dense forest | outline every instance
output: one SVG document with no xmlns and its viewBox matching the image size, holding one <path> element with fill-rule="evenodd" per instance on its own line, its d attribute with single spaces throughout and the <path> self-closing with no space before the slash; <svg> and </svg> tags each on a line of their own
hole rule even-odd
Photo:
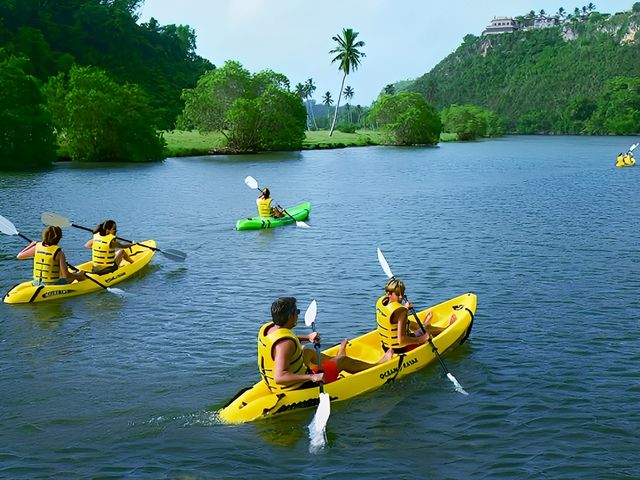
<svg viewBox="0 0 640 480">
<path fill-rule="evenodd" d="M 206 71 L 215 68 L 211 63 L 195 54 L 196 34 L 189 26 L 175 25 L 160 26 L 153 18 L 148 23 L 138 24 L 137 12 L 143 0 L 0 0 L 0 57 L 20 57 L 26 59 L 24 71 L 44 83 L 50 77 L 70 71 L 73 65 L 97 67 L 105 71 L 118 83 L 138 84 L 147 95 L 154 110 L 158 128 L 173 128 L 177 117 L 184 108 L 180 97 L 182 89 L 194 87 L 199 77 Z"/>
<path fill-rule="evenodd" d="M 419 92 L 439 110 L 457 104 L 473 104 L 495 112 L 505 120 L 508 131 L 518 133 L 552 133 L 567 134 L 586 133 L 605 134 L 609 133 L 628 134 L 640 132 L 640 33 L 640 3 L 636 3 L 631 11 L 610 15 L 584 8 L 573 15 L 560 15 L 556 25 L 548 28 L 532 28 L 496 35 L 466 36 L 462 45 L 429 72 L 404 88 L 410 91 Z M 532 12 L 520 20 L 533 16 Z"/>
</svg>

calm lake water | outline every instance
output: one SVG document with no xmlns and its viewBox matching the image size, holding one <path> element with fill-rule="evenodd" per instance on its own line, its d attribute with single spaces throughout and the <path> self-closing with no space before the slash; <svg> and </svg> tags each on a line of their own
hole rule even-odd
<svg viewBox="0 0 640 480">
<path fill-rule="evenodd" d="M 118 286 L 127 292 L 124 297 L 105 292 L 37 305 L 0 305 L 0 477 L 15 479 L 52 478 L 286 478 L 614 479 L 639 478 L 640 378 L 640 255 L 638 249 L 640 168 L 614 168 L 615 155 L 633 143 L 630 137 L 510 137 L 491 141 L 441 144 L 438 148 L 362 148 L 267 155 L 170 159 L 155 165 L 93 166 L 61 165 L 46 173 L 0 176 L 1 211 L 26 237 L 39 238 L 43 210 L 63 214 L 77 224 L 91 227 L 107 218 L 116 218 L 121 236 L 136 240 L 155 238 L 159 247 L 187 251 L 187 261 L 179 264 L 158 254 L 143 274 Z M 409 297 L 421 308 L 470 291 L 479 295 L 476 319 L 470 340 L 444 360 L 470 396 L 457 394 L 437 364 L 353 401 L 332 404 L 327 449 L 310 455 L 307 428 L 314 412 L 309 410 L 241 426 L 219 425 L 211 412 L 258 379 L 255 336 L 276 296 L 294 295 L 303 309 L 315 298 L 318 303 L 317 325 L 326 345 L 374 328 L 374 304 L 386 280 L 375 256 L 380 246 L 396 275 L 406 280 Z M 251 174 L 285 207 L 308 199 L 312 204 L 311 229 L 282 228 L 271 231 L 236 232 L 235 220 L 255 214 L 255 193 L 242 182 Z M 31 263 L 14 260 L 24 243 L 18 236 L 0 237 L 0 287 L 3 292 L 31 276 Z M 61 242 L 71 263 L 88 260 L 87 233 L 70 227 Z"/>
</svg>

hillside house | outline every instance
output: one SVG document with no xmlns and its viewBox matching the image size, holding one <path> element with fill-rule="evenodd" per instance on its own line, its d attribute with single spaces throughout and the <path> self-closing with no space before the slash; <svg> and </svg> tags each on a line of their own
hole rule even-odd
<svg viewBox="0 0 640 480">
<path fill-rule="evenodd" d="M 482 33 L 482 35 L 492 35 L 506 33 L 510 33 L 519 30 L 519 25 L 517 21 L 510 17 L 494 17 L 489 24 Z"/>
</svg>

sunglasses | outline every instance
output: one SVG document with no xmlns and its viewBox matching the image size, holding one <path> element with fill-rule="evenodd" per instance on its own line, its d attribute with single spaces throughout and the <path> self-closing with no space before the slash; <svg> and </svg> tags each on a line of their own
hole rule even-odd
<svg viewBox="0 0 640 480">
<path fill-rule="evenodd" d="M 300 313 L 300 309 L 296 308 L 297 309 L 292 310 L 292 314 L 294 314 L 299 315 Z"/>
</svg>

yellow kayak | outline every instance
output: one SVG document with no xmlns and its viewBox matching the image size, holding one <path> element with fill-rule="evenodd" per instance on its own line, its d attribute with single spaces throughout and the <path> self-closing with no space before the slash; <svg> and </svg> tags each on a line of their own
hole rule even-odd
<svg viewBox="0 0 640 480">
<path fill-rule="evenodd" d="M 304 408 L 317 407 L 319 400 L 319 386 L 275 394 L 270 392 L 265 383 L 261 380 L 253 386 L 242 390 L 217 412 L 221 421 L 230 424 L 236 424 L 253 421 Z M 395 355 L 388 361 L 363 371 L 353 374 L 342 372 L 336 381 L 324 385 L 324 392 L 328 394 L 332 402 L 345 400 L 378 388 L 387 383 L 406 376 L 437 360 L 436 356 L 429 344 L 424 344 L 403 355 Z M 477 305 L 477 296 L 472 293 L 467 293 L 419 312 L 418 316 L 423 323 L 428 312 L 433 312 L 432 325 L 446 327 L 453 312 L 458 319 L 432 340 L 441 355 L 463 343 L 470 334 Z M 371 363 L 377 362 L 383 354 L 378 333 L 375 330 L 349 341 L 347 348 L 347 355 Z M 338 354 L 339 344 L 322 351 L 331 356 Z"/>
<path fill-rule="evenodd" d="M 32 281 L 28 281 L 18 284 L 5 294 L 3 299 L 5 303 L 15 304 L 20 303 L 31 303 L 76 296 L 101 290 L 105 287 L 110 287 L 125 280 L 140 270 L 149 263 L 154 255 L 155 251 L 141 245 L 156 248 L 156 242 L 152 239 L 134 245 L 126 249 L 129 255 L 134 260 L 131 264 L 123 260 L 118 269 L 110 273 L 101 275 L 89 274 L 96 282 L 87 279 L 80 282 L 76 281 L 68 284 L 50 285 L 33 285 Z M 91 272 L 92 261 L 75 266 L 80 270 L 87 272 Z"/>
</svg>

